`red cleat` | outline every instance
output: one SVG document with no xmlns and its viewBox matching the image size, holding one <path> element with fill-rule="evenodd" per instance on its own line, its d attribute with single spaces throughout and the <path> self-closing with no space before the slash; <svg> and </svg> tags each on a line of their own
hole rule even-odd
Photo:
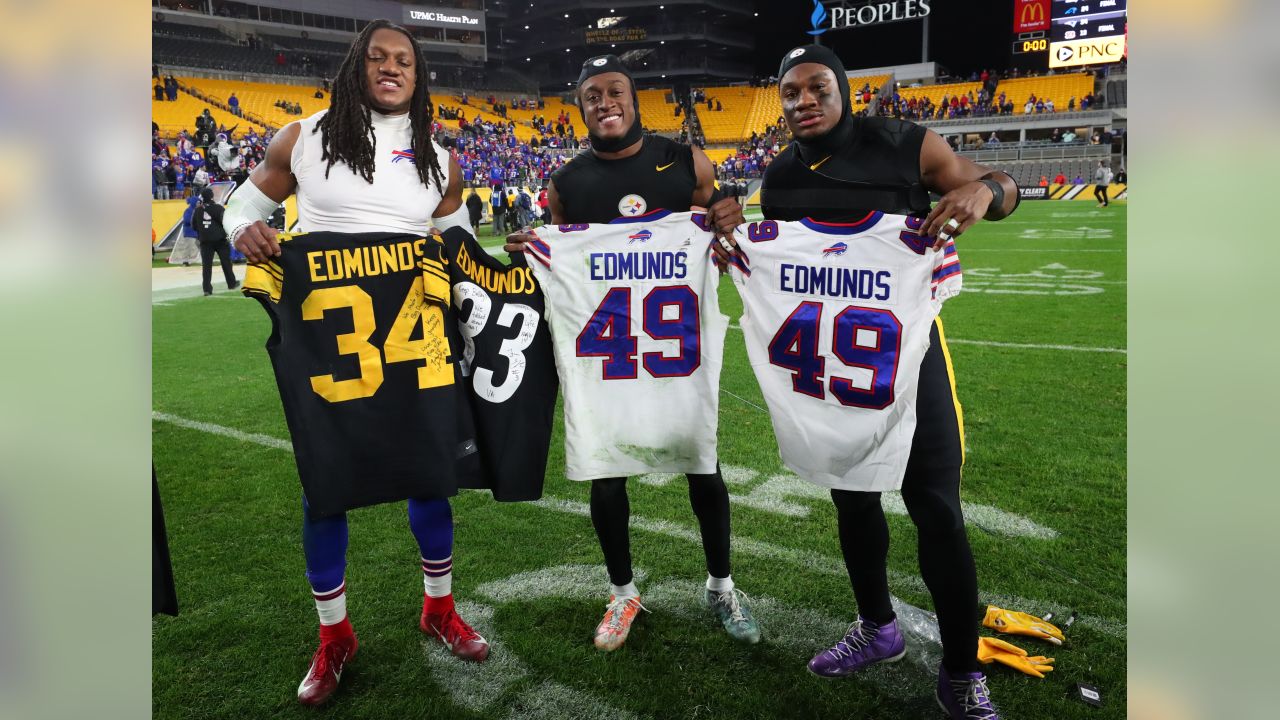
<svg viewBox="0 0 1280 720">
<path fill-rule="evenodd" d="M 308 672 L 298 688 L 298 701 L 304 705 L 317 706 L 327 701 L 337 690 L 341 676 L 347 662 L 353 659 L 359 646 L 355 634 L 351 634 L 347 637 L 322 641 L 314 655 Z"/>
<path fill-rule="evenodd" d="M 454 656 L 464 660 L 482 662 L 488 658 L 490 644 L 457 614 L 451 595 L 440 598 L 426 598 L 419 626 L 423 632 L 445 644 Z"/>
</svg>

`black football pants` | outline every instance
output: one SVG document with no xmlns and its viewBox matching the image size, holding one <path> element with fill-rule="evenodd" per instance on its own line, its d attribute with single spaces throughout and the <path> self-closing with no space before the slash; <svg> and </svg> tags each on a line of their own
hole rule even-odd
<svg viewBox="0 0 1280 720">
<path fill-rule="evenodd" d="M 952 673 L 977 671 L 977 588 L 976 569 L 964 525 L 959 495 L 962 461 L 962 417 L 953 391 L 949 360 L 937 320 L 930 332 L 930 346 L 921 365 L 917 401 L 917 425 L 900 495 L 918 532 L 918 554 L 921 575 L 932 597 L 943 644 L 943 663 Z M 888 528 L 878 492 L 831 490 L 837 510 L 840 544 L 861 617 L 880 624 L 894 618 L 887 579 Z"/>
<path fill-rule="evenodd" d="M 590 503 L 591 518 L 602 549 L 611 583 L 621 586 L 633 581 L 629 536 L 629 502 L 625 477 L 592 480 Z M 699 522 L 707 568 L 710 575 L 720 578 L 730 577 L 730 521 L 728 493 L 717 464 L 716 472 L 711 474 L 688 474 L 690 503 Z"/>
</svg>

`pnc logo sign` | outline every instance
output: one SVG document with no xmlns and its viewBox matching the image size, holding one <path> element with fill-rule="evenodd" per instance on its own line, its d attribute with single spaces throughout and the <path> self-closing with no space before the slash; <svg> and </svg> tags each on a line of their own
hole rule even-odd
<svg viewBox="0 0 1280 720">
<path fill-rule="evenodd" d="M 1061 67 L 1118 62 L 1123 58 L 1124 48 L 1123 38 L 1115 36 L 1053 43 L 1051 47 L 1050 67 Z"/>
</svg>

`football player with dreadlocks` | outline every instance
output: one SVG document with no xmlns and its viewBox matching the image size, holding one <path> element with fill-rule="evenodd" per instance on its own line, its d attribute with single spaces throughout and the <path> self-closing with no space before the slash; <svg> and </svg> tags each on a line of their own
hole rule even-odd
<svg viewBox="0 0 1280 720">
<path fill-rule="evenodd" d="M 357 37 L 337 72 L 330 109 L 285 126 L 271 141 L 265 159 L 228 201 L 224 223 L 230 238 L 251 263 L 261 263 L 281 254 L 275 231 L 264 222 L 289 195 L 296 193 L 300 232 L 389 232 L 425 234 L 432 228 L 471 227 L 462 199 L 461 169 L 430 136 L 434 110 L 427 86 L 427 69 L 418 44 L 406 29 L 381 19 L 370 23 Z M 310 518 L 305 496 L 302 531 L 306 570 L 320 619 L 320 645 L 298 690 L 299 701 L 310 706 L 324 703 L 336 690 L 345 664 L 354 657 L 358 644 L 346 612 L 345 569 L 348 533 L 345 512 L 320 519 Z M 456 657 L 483 662 L 490 646 L 456 612 L 451 592 L 453 525 L 448 499 L 409 499 L 409 524 L 420 548 L 425 590 L 420 626 L 425 633 L 445 643 Z"/>
</svg>

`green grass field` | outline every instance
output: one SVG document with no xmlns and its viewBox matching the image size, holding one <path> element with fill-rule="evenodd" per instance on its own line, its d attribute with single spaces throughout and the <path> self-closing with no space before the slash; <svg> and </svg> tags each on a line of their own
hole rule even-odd
<svg viewBox="0 0 1280 720">
<path fill-rule="evenodd" d="M 165 509 L 182 614 L 153 620 L 153 714 L 159 718 L 347 717 L 352 718 L 927 718 L 942 717 L 931 696 L 939 647 L 923 634 L 913 635 L 907 659 L 840 681 L 818 679 L 804 669 L 809 656 L 837 640 L 856 611 L 842 566 L 830 500 L 785 473 L 739 331 L 729 329 L 720 403 L 720 453 L 733 501 L 734 579 L 754 600 L 766 640 L 753 648 L 735 645 L 696 601 L 705 568 L 683 479 L 631 481 L 633 560 L 647 608 L 621 652 L 601 654 L 590 640 L 607 598 L 607 578 L 586 510 L 589 486 L 565 481 L 559 416 L 543 502 L 499 505 L 482 493 L 465 492 L 453 501 L 456 530 L 454 590 L 466 616 L 494 645 L 489 662 L 478 667 L 456 661 L 418 632 L 422 575 L 402 504 L 350 512 L 349 611 L 362 645 L 336 699 L 318 712 L 297 705 L 294 694 L 316 643 L 316 618 L 301 555 L 299 486 L 277 391 L 263 346 L 270 324 L 257 303 L 223 291 L 210 298 L 169 299 L 153 307 L 153 452 Z M 1031 613 L 1080 614 L 1062 648 L 1002 635 L 1032 653 L 1056 656 L 1056 669 L 1041 681 L 995 665 L 989 671 L 993 695 L 1007 719 L 1122 718 L 1126 701 L 1126 205 L 1097 209 L 1088 202 L 1027 202 L 1008 222 L 981 224 L 958 241 L 966 291 L 943 311 L 964 412 L 968 453 L 963 491 L 983 599 Z M 916 609 L 932 607 L 918 574 L 914 527 L 889 496 L 890 582 L 895 596 Z M 1076 681 L 1100 687 L 1107 705 L 1097 710 L 1072 698 Z M 727 278 L 721 282 L 720 306 L 736 322 L 742 305 Z M 903 617 L 922 615 L 900 605 Z"/>
</svg>

